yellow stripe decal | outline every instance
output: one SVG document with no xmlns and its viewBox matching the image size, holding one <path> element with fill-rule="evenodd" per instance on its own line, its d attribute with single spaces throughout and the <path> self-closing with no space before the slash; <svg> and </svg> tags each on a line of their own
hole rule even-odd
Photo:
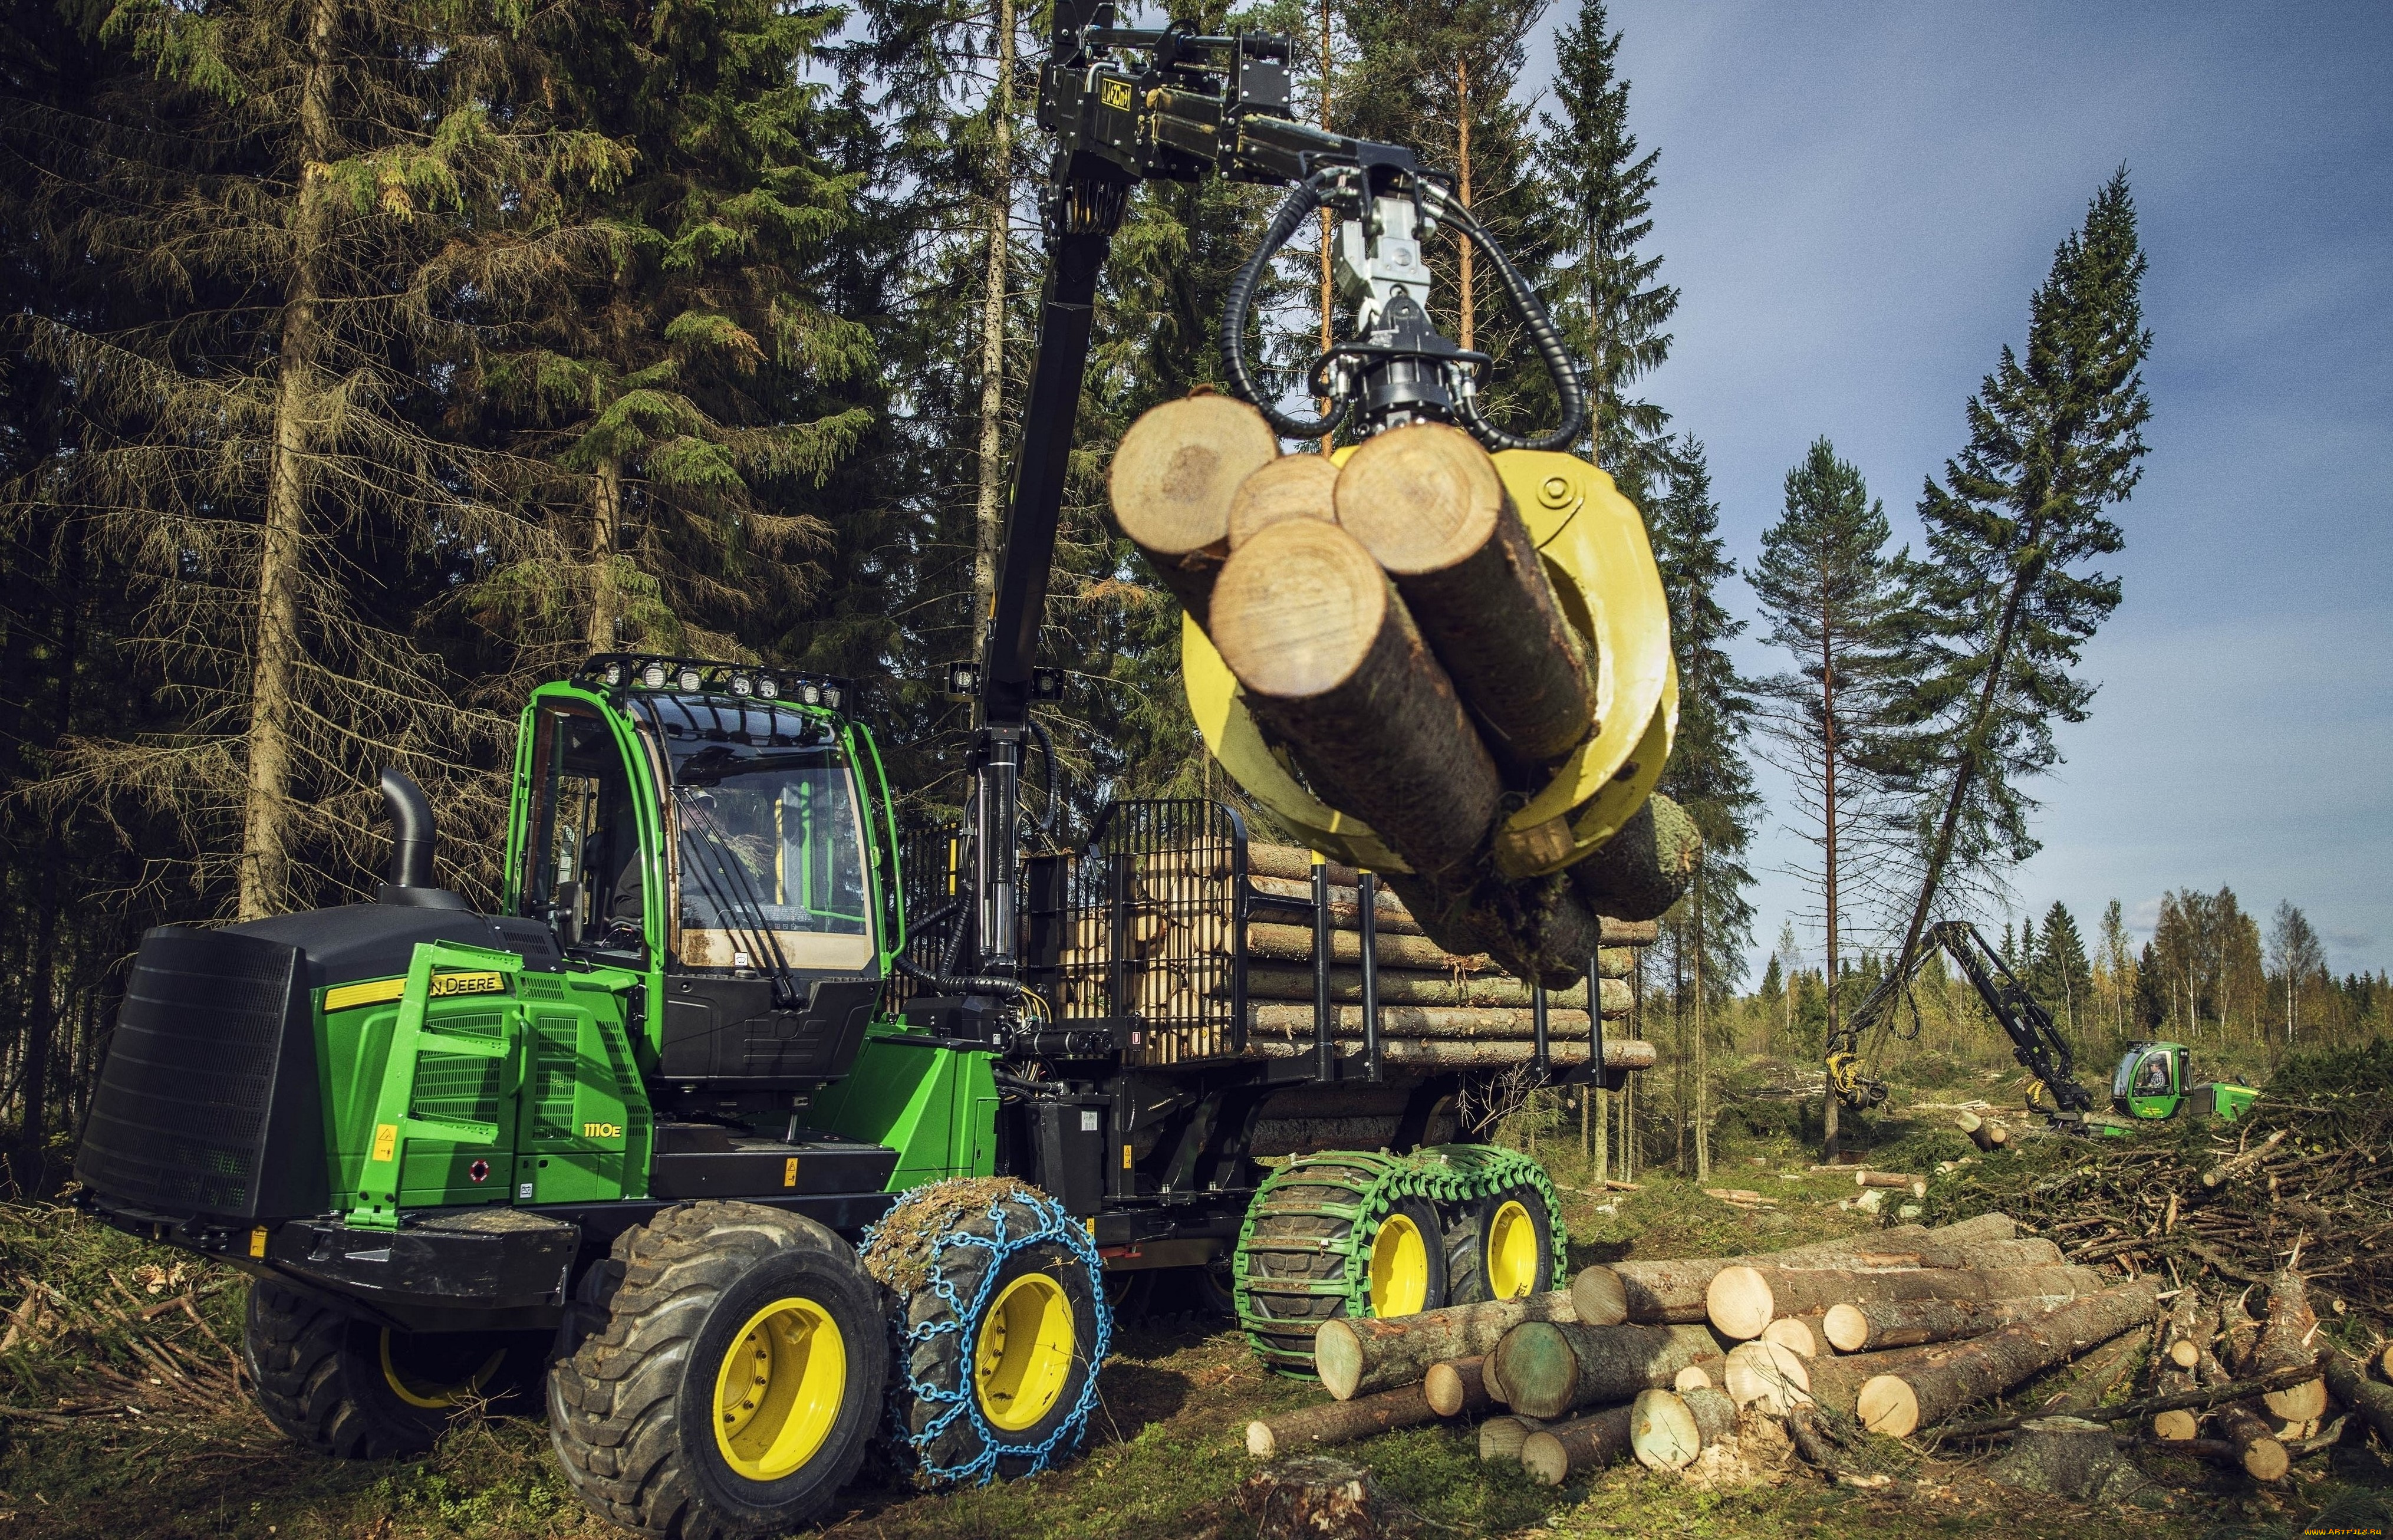
<svg viewBox="0 0 2393 1540">
<path fill-rule="evenodd" d="M 325 994 L 323 1009 L 328 1013 L 364 1005 L 396 1001 L 403 995 L 405 981 L 402 976 L 346 985 L 328 989 Z"/>
</svg>

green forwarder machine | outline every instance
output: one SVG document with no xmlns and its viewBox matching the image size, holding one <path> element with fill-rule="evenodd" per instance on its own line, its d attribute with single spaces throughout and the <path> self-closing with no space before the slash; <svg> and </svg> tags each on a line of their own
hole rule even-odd
<svg viewBox="0 0 2393 1540">
<path fill-rule="evenodd" d="M 1033 1472 L 1071 1453 L 1085 1431 L 1112 1325 L 1107 1286 L 1166 1267 L 1238 1317 L 1274 1366 L 1302 1369 L 1317 1323 L 1340 1313 L 1397 1313 L 1561 1284 L 1564 1233 L 1551 1185 L 1531 1159 L 1468 1138 L 1499 1069 L 1383 1062 L 1376 1031 L 1370 876 L 1361 881 L 1364 1051 L 1332 1041 L 1329 868 L 1316 863 L 1309 893 L 1254 880 L 1239 816 L 1210 801 L 1115 804 L 1078 852 L 1050 842 L 1022 795 L 1032 702 L 1057 693 L 1034 661 L 1099 268 L 1128 190 L 1142 177 L 1225 174 L 1300 187 L 1250 271 L 1318 206 L 1342 214 L 1351 287 L 1378 305 L 1317 374 L 1358 436 L 1419 419 L 1478 424 L 1468 399 L 1484 359 L 1452 347 L 1385 273 L 1434 188 L 1403 150 L 1340 138 L 1288 121 L 1286 40 L 1118 30 L 1107 6 L 1061 6 L 1040 113 L 1060 145 L 1048 205 L 1050 274 L 996 601 L 978 668 L 972 794 L 961 826 L 902 833 L 853 682 L 677 657 L 610 654 L 534 691 L 521 719 L 500 914 L 480 915 L 436 881 L 433 813 L 406 777 L 385 773 L 395 849 L 379 901 L 206 930 L 168 926 L 143 938 L 77 1160 L 83 1203 L 117 1227 L 229 1262 L 252 1275 L 244 1351 L 260 1404 L 279 1428 L 328 1455 L 378 1458 L 426 1448 L 461 1403 L 543 1396 L 563 1468 L 593 1509 L 634 1531 L 673 1536 L 782 1533 L 824 1511 L 878 1438 L 920 1480 L 971 1481 Z M 1297 1047 L 1249 1041 L 1245 932 L 1259 918 L 1313 926 L 1315 1040 Z M 1387 1116 L 1384 1147 L 1259 1164 L 1250 1146 L 1267 1103 L 1362 1089 Z M 1144 988 L 1138 928 L 1156 912 L 1227 918 L 1234 945 L 1185 959 L 1169 998 Z M 1590 959 L 1585 1052 L 1550 1046 L 1540 989 L 1527 1080 L 1611 1083 Z M 1584 395 L 1557 369 L 1565 422 L 1536 455 L 1548 489 L 1601 474 L 1550 449 L 1581 431 Z M 1543 310 L 1514 279 L 1515 304 L 1550 339 Z"/>
</svg>

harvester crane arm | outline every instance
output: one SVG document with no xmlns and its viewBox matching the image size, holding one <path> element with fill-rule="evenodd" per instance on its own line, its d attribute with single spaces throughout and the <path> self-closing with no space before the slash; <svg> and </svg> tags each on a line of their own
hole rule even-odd
<svg viewBox="0 0 2393 1540">
<path fill-rule="evenodd" d="M 1060 680 L 1035 666 L 1103 264 L 1131 189 L 1143 179 L 1194 181 L 1210 175 L 1295 188 L 1231 291 L 1221 332 L 1224 371 L 1233 386 L 1288 437 L 1320 437 L 1343 425 L 1360 437 L 1410 421 L 1454 421 L 1492 449 L 1567 447 L 1586 424 L 1586 389 L 1540 300 L 1472 216 L 1405 148 L 1340 136 L 1290 119 L 1288 38 L 1117 27 L 1112 0 L 1059 0 L 1040 84 L 1039 121 L 1056 139 L 1042 202 L 1048 264 L 1021 441 L 978 672 L 967 687 L 975 706 L 970 841 L 974 902 L 956 922 L 972 927 L 974 961 L 961 977 L 930 981 L 968 993 L 1009 995 L 1017 969 L 1016 832 L 1029 705 L 1060 692 Z M 1308 214 L 1327 206 L 1342 215 L 1336 250 L 1342 291 L 1356 304 L 1355 335 L 1327 350 L 1311 371 L 1311 388 L 1335 404 L 1322 420 L 1290 419 L 1251 382 L 1241 346 L 1259 275 Z M 1554 382 L 1563 421 L 1535 439 L 1510 435 L 1484 419 L 1474 399 L 1490 359 L 1438 334 L 1422 304 L 1429 290 L 1419 243 L 1443 219 L 1487 254 Z"/>
<path fill-rule="evenodd" d="M 2049 1096 L 2054 1110 L 2078 1116 L 2095 1109 L 2093 1096 L 2074 1079 L 2073 1051 L 2048 1012 L 2030 993 L 1979 930 L 1968 921 L 1941 921 L 1929 928 L 1930 946 L 1916 952 L 1909 966 L 1888 974 L 1828 1046 L 1826 1067 L 1832 1090 L 1846 1104 L 1859 1109 L 1879 1104 L 1887 1096 L 1886 1083 L 1869 1074 L 1870 1054 L 1863 1052 L 1864 1037 L 1875 1050 L 1902 1007 L 1915 977 L 1938 947 L 1952 959 L 2013 1045 L 2015 1057 Z"/>
</svg>

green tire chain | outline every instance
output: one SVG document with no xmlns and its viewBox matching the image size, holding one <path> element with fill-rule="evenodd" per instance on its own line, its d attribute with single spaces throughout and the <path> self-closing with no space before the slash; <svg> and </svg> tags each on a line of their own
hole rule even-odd
<svg viewBox="0 0 2393 1540">
<path fill-rule="evenodd" d="M 1331 1152 L 1297 1157 L 1269 1178 L 1258 1191 L 1243 1220 L 1234 1261 L 1235 1298 L 1241 1325 L 1266 1367 L 1302 1377 L 1313 1375 L 1313 1336 L 1327 1319 L 1369 1316 L 1369 1248 L 1384 1218 L 1402 1199 L 1426 1198 L 1443 1220 L 1514 1186 L 1527 1185 L 1544 1196 L 1554 1238 L 1553 1287 L 1563 1286 L 1566 1241 L 1557 1196 L 1538 1163 L 1520 1153 L 1494 1146 L 1455 1144 L 1432 1147 L 1409 1155 L 1356 1152 Z"/>
</svg>

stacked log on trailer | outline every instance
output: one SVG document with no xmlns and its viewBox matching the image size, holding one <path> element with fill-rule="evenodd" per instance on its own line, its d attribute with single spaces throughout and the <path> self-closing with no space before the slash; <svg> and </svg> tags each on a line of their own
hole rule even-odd
<svg viewBox="0 0 2393 1540">
<path fill-rule="evenodd" d="M 1230 847 L 1164 850 L 1134 857 L 1134 901 L 1119 939 L 1127 945 L 1131 1008 L 1150 1018 L 1156 1047 L 1176 1060 L 1209 1056 L 1195 1044 L 1171 1054 L 1176 1033 L 1217 1042 L 1243 982 L 1247 1051 L 1252 1057 L 1296 1057 L 1316 1051 L 1313 852 L 1253 840 L 1247 844 L 1247 894 L 1237 892 Z M 1370 924 L 1382 1064 L 1399 1075 L 1525 1064 L 1535 1053 L 1538 989 L 1511 975 L 1489 953 L 1456 954 L 1431 938 L 1402 899 L 1383 890 L 1374 894 Z M 1604 1024 L 1604 1067 L 1638 1071 L 1655 1063 L 1654 1045 L 1626 1036 L 1636 953 L 1657 938 L 1655 922 L 1603 920 L 1591 980 L 1545 991 L 1548 1063 L 1565 1071 L 1587 1064 L 1593 1051 L 1589 1000 Z M 1366 1051 L 1362 872 L 1327 863 L 1332 1051 L 1349 1059 Z M 1066 1016 L 1104 1015 L 1117 985 L 1108 973 L 1117 940 L 1112 911 L 1100 906 L 1076 916 L 1067 930 L 1059 1004 Z M 1369 1094 L 1354 1086 L 1326 1102 L 1301 1094 L 1263 1111 L 1267 1125 L 1308 1118 L 1384 1119 L 1392 1131 L 1394 1114 L 1345 1106 Z M 1289 1142 L 1275 1129 L 1255 1149 L 1260 1155 L 1385 1143 L 1389 1133 L 1355 1129 L 1345 1141 Z M 1197 1033 L 1177 1024 L 1209 1023 Z"/>
<path fill-rule="evenodd" d="M 2066 1264 L 2048 1238 L 2021 1235 L 2006 1216 L 1987 1215 L 1939 1229 L 1904 1225 L 1757 1257 L 1627 1261 L 1583 1270 L 1567 1290 L 1385 1321 L 1331 1321 L 1315 1337 L 1316 1367 L 1332 1402 L 1250 1425 L 1249 1448 L 1261 1455 L 1443 1420 L 1479 1421 L 1482 1458 L 1513 1460 L 1548 1483 L 1631 1457 L 1658 1469 L 1683 1468 L 1763 1417 L 1782 1419 L 1796 1449 L 1837 1474 L 1867 1432 L 1946 1438 L 2020 1431 L 2005 1471 L 2028 1484 L 2059 1480 L 2064 1494 L 2089 1495 L 2100 1482 L 2142 1481 L 2112 1449 L 2161 1447 L 2220 1461 L 2263 1481 L 2282 1480 L 2291 1460 L 2333 1440 L 2319 1423 L 2338 1401 L 2393 1438 L 2393 1388 L 2373 1383 L 2367 1367 L 2319 1349 L 2316 1320 L 2298 1275 L 2282 1271 L 2244 1306 L 2164 1287 L 2157 1275 L 2124 1276 Z M 2074 1364 L 2086 1385 L 2017 1416 L 1966 1423 L 1967 1410 Z M 2102 1406 L 2149 1342 L 2162 1394 Z M 2137 1426 L 2153 1415 L 2160 1442 L 2102 1432 L 2091 1455 L 2086 1430 Z"/>
<path fill-rule="evenodd" d="M 1314 455 L 1283 460 L 1259 412 L 1221 397 L 1200 396 L 1154 408 L 1125 434 L 1109 476 L 1110 501 L 1121 529 L 1143 550 L 1240 684 L 1248 708 L 1324 802 L 1364 823 L 1409 869 L 1383 874 L 1420 935 L 1452 957 L 1490 956 L 1505 973 L 1562 988 L 1579 982 L 1605 938 L 1600 918 L 1653 920 L 1684 892 L 1700 845 L 1690 819 L 1662 798 L 1653 798 L 1600 850 L 1560 871 L 1548 868 L 1576 845 L 1563 817 L 1525 837 L 1504 824 L 1598 728 L 1600 664 L 1583 618 L 1575 622 L 1488 453 L 1459 428 L 1421 423 L 1378 435 L 1334 469 Z"/>
</svg>

